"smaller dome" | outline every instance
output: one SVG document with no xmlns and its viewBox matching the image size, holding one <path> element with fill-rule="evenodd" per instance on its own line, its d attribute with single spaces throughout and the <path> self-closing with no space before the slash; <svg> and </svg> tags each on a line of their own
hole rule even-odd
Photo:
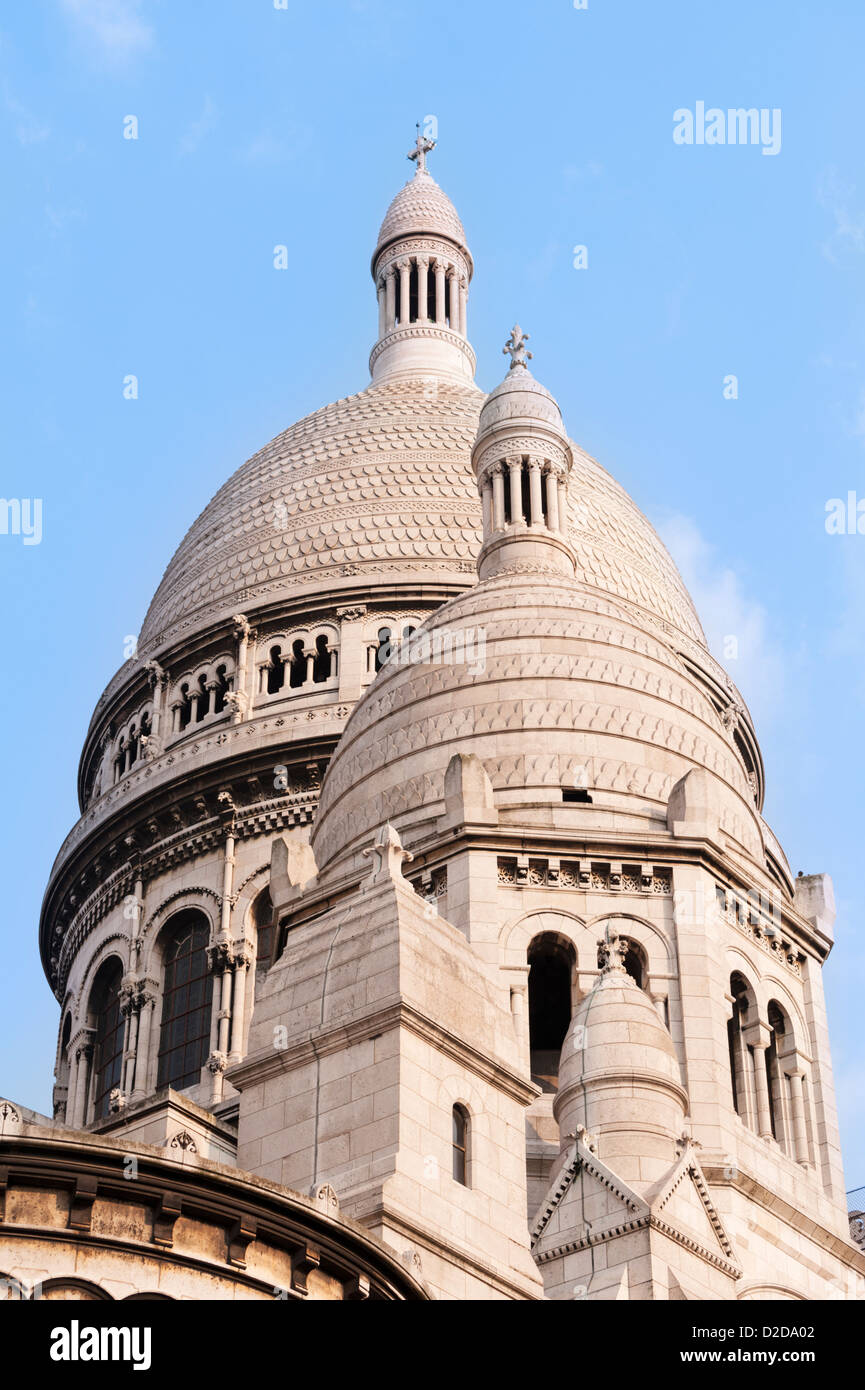
<svg viewBox="0 0 865 1390">
<path fill-rule="evenodd" d="M 429 173 L 424 169 L 417 171 L 392 200 L 380 228 L 375 255 L 391 242 L 406 236 L 423 235 L 445 236 L 467 251 L 465 232 L 454 205 Z"/>
<path fill-rule="evenodd" d="M 564 1149 L 581 1126 L 597 1140 L 599 1156 L 625 1181 L 640 1187 L 662 1178 L 674 1157 L 676 1144 L 682 1135 L 688 1102 L 674 1045 L 651 1000 L 624 969 L 625 939 L 609 926 L 603 943 L 599 943 L 604 962 L 598 979 L 577 1008 L 563 1044 L 559 1072 L 559 1088 L 553 1107 Z"/>
<path fill-rule="evenodd" d="M 482 408 L 473 452 L 477 458 L 490 437 L 497 433 L 505 436 L 540 430 L 547 435 L 551 434 L 566 448 L 568 468 L 571 462 L 570 448 L 559 405 L 550 391 L 534 378 L 528 367 L 528 361 L 534 355 L 526 348 L 530 335 L 524 333 L 519 324 L 515 324 L 502 352 L 512 358 L 506 376 L 488 396 Z"/>
<path fill-rule="evenodd" d="M 486 435 L 504 425 L 520 428 L 543 425 L 560 435 L 563 441 L 567 440 L 560 408 L 552 394 L 535 378 L 524 364 L 518 363 L 513 365 L 502 382 L 489 394 L 481 410 L 476 445 L 480 444 Z"/>
<path fill-rule="evenodd" d="M 603 970 L 591 990 L 581 1001 L 575 1013 L 563 1045 L 559 1077 L 560 1095 L 572 1086 L 636 1075 L 681 1089 L 681 1074 L 673 1042 L 648 995 L 621 966 L 613 966 Z"/>
</svg>

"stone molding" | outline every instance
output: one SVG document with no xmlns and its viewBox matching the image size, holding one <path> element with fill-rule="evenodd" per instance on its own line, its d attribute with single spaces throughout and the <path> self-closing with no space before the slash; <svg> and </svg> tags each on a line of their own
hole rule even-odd
<svg viewBox="0 0 865 1390">
<path fill-rule="evenodd" d="M 405 1028 L 437 1050 L 520 1104 L 527 1105 L 540 1094 L 540 1089 L 524 1075 L 489 1057 L 406 1002 L 400 1001 L 352 1022 L 329 1027 L 325 1025 L 315 1038 L 306 1037 L 286 1047 L 253 1054 L 229 1070 L 226 1078 L 238 1088 L 275 1077 L 322 1056 L 337 1052 L 380 1033 L 398 1028 Z"/>
</svg>

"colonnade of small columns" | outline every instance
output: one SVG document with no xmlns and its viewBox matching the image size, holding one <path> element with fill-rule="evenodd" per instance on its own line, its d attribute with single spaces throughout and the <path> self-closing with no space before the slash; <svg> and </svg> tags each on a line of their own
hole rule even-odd
<svg viewBox="0 0 865 1390">
<path fill-rule="evenodd" d="M 513 455 L 492 464 L 483 474 L 479 488 L 482 500 L 484 540 L 514 524 L 542 528 L 565 535 L 567 526 L 566 486 L 567 478 L 564 466 L 539 456 Z"/>
<path fill-rule="evenodd" d="M 379 316 L 378 335 L 380 339 L 396 327 L 412 322 L 449 328 L 463 337 L 467 336 L 467 306 L 468 278 L 455 263 L 439 256 L 419 255 L 405 255 L 391 262 L 377 276 Z M 411 311 L 413 274 L 415 278 L 417 307 L 413 317 Z M 434 290 L 430 295 L 430 269 L 434 277 Z"/>
<path fill-rule="evenodd" d="M 808 1078 L 808 1066 L 790 1037 L 775 1024 L 759 1019 L 745 1027 L 741 1019 L 739 1000 L 731 994 L 727 997 L 732 1007 L 730 1043 L 730 1060 L 736 1110 L 743 1122 L 761 1138 L 768 1141 L 776 1140 L 789 1156 L 806 1169 L 812 1166 L 813 1115 L 809 1115 L 810 1099 L 805 1089 Z"/>
<path fill-rule="evenodd" d="M 209 714 L 222 713 L 225 706 L 225 696 L 232 690 L 233 676 L 218 673 L 209 679 L 200 678 L 198 683 L 183 691 L 181 697 L 171 703 L 172 722 L 171 733 L 176 734 L 189 724 L 198 723 Z M 189 718 L 184 721 L 184 714 L 188 711 Z"/>
<path fill-rule="evenodd" d="M 300 688 L 310 684 L 325 684 L 339 677 L 339 646 L 329 634 L 320 633 L 311 639 L 298 638 L 289 643 L 281 638 L 272 646 L 266 659 L 258 662 L 258 694 L 273 694 L 282 690 L 287 683 L 290 688 Z"/>
</svg>

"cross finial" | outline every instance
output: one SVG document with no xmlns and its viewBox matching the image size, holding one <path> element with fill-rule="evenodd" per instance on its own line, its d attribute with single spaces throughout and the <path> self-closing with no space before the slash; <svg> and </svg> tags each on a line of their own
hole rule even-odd
<svg viewBox="0 0 865 1390">
<path fill-rule="evenodd" d="M 526 366 L 527 359 L 531 359 L 533 354 L 524 347 L 530 336 L 524 333 L 516 323 L 505 346 L 502 350 L 504 354 L 511 354 L 510 370 L 518 366 Z"/>
<path fill-rule="evenodd" d="M 426 172 L 426 155 L 436 147 L 436 140 L 431 140 L 421 134 L 419 121 L 416 125 L 417 133 L 415 146 L 406 156 L 417 163 L 417 172 Z"/>
</svg>

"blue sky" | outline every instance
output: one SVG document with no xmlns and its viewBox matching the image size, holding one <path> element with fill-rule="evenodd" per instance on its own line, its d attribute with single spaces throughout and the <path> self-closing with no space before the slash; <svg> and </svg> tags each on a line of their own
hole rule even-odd
<svg viewBox="0 0 865 1390">
<path fill-rule="evenodd" d="M 26 1104 L 49 1110 L 57 1012 L 35 950 L 39 905 L 53 857 L 76 816 L 76 762 L 90 715 L 182 534 L 221 482 L 255 449 L 310 409 L 364 387 L 377 310 L 367 265 L 381 214 L 411 170 L 405 158 L 418 120 L 435 115 L 440 143 L 429 165 L 462 214 L 477 267 L 468 312 L 480 383 L 489 390 L 503 374 L 501 346 L 515 318 L 531 333 L 535 372 L 557 395 L 571 434 L 622 482 L 672 545 L 714 644 L 735 633 L 740 656 L 727 664 L 754 711 L 767 769 L 766 813 L 796 871 L 832 873 L 838 906 L 837 946 L 824 973 L 849 1188 L 865 1183 L 865 1077 L 861 1000 L 865 963 L 862 787 L 865 782 L 865 536 L 826 534 L 826 501 L 865 489 L 865 175 L 861 86 L 865 9 L 858 0 L 736 0 L 709 8 L 684 0 L 606 0 L 438 4 L 433 11 L 388 0 L 275 5 L 272 0 L 29 0 L 0 16 L 0 120 L 5 158 L 1 212 L 3 496 L 43 499 L 42 543 L 0 534 L 0 584 L 6 659 L 0 690 L 5 921 L 2 1090 Z M 705 106 L 781 109 L 781 152 L 740 145 L 675 145 L 673 111 Z M 274 245 L 288 245 L 293 268 L 273 270 Z M 139 377 L 138 400 L 123 399 L 126 375 Z M 139 139 L 123 139 L 125 116 L 138 117 Z M 726 375 L 738 377 L 738 400 L 724 399 Z M 588 247 L 588 267 L 573 268 L 575 245 Z"/>
</svg>

